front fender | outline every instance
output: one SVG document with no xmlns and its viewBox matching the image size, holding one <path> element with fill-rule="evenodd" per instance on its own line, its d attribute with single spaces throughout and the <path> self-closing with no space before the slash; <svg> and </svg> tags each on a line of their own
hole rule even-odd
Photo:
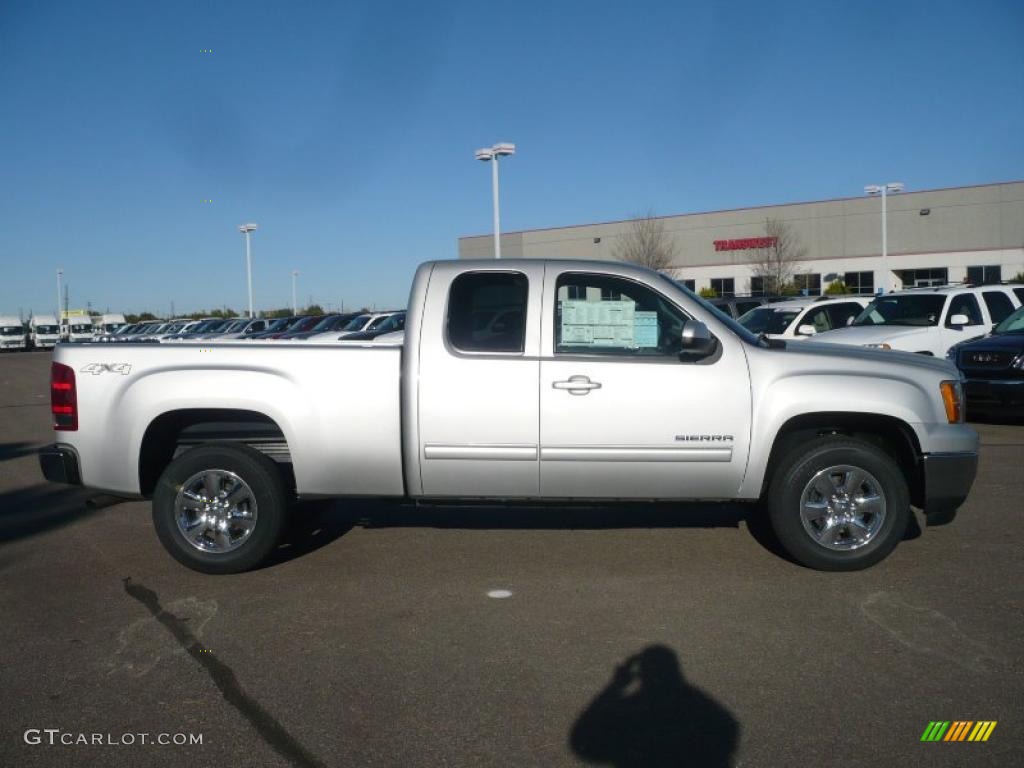
<svg viewBox="0 0 1024 768">
<path fill-rule="evenodd" d="M 945 414 L 937 414 L 935 397 L 921 384 L 897 376 L 886 377 L 876 374 L 802 374 L 778 379 L 765 388 L 754 393 L 751 454 L 749 468 L 739 492 L 740 498 L 755 498 L 760 495 L 771 451 L 782 428 L 791 419 L 817 413 L 850 413 L 895 418 L 914 431 L 920 445 L 927 445 L 929 432 L 925 425 L 946 421 Z"/>
</svg>

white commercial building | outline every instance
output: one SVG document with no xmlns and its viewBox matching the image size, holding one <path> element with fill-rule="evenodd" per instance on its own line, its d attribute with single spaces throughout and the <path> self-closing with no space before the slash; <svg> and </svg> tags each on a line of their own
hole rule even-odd
<svg viewBox="0 0 1024 768">
<path fill-rule="evenodd" d="M 767 221 L 783 222 L 803 254 L 795 264 L 796 282 L 809 294 L 821 293 L 832 280 L 841 280 L 854 292 L 874 294 L 887 281 L 891 288 L 954 283 L 1007 281 L 1024 271 L 1024 181 L 966 187 L 904 192 L 886 196 L 888 257 L 882 263 L 882 201 L 877 195 L 658 217 L 677 248 L 673 274 L 696 290 L 707 287 L 724 296 L 762 293 L 762 282 L 754 275 L 754 265 L 770 240 Z M 634 225 L 626 220 L 504 233 L 500 238 L 503 258 L 546 258 L 615 259 L 619 244 Z M 492 234 L 459 238 L 460 258 L 489 258 L 494 255 Z"/>
</svg>

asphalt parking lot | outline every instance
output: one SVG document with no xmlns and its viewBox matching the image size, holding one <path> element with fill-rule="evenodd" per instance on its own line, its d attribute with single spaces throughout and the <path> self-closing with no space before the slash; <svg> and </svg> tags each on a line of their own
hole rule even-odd
<svg viewBox="0 0 1024 768">
<path fill-rule="evenodd" d="M 830 574 L 806 570 L 777 555 L 742 505 L 641 508 L 421 508 L 372 504 L 304 505 L 275 565 L 240 576 L 210 577 L 187 571 L 163 552 L 152 530 L 147 502 L 117 502 L 44 482 L 33 451 L 50 441 L 46 352 L 0 355 L 0 642 L 4 652 L 0 737 L 0 765 L 434 766 L 643 765 L 1024 765 L 1024 566 L 1018 529 L 1024 510 L 1024 426 L 983 424 L 980 472 L 973 493 L 953 524 L 910 535 L 890 558 L 867 572 Z M 925 727 L 933 720 L 999 721 L 987 743 L 920 743 Z M 201 734 L 202 745 L 142 744 L 139 734 Z M 132 744 L 60 744 L 83 735 Z"/>
</svg>

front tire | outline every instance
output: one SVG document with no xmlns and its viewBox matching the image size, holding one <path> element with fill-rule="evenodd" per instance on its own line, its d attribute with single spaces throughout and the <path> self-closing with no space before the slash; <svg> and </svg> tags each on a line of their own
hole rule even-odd
<svg viewBox="0 0 1024 768">
<path fill-rule="evenodd" d="M 770 520 L 780 542 L 793 558 L 811 568 L 829 571 L 848 571 L 864 569 L 884 559 L 897 545 L 905 533 L 911 514 L 907 483 L 894 458 L 873 444 L 854 438 L 827 436 L 794 450 L 779 463 L 773 474 L 768 493 L 768 508 Z"/>
<path fill-rule="evenodd" d="M 175 559 L 191 569 L 208 574 L 225 574 L 242 572 L 256 567 L 266 560 L 277 544 L 285 524 L 288 505 L 288 496 L 280 471 L 271 459 L 249 447 L 231 444 L 213 443 L 191 449 L 170 463 L 161 476 L 154 492 L 152 509 L 155 529 L 162 544 Z"/>
</svg>

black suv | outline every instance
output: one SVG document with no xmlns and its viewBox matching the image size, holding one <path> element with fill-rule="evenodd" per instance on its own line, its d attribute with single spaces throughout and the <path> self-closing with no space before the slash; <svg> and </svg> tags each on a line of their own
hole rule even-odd
<svg viewBox="0 0 1024 768">
<path fill-rule="evenodd" d="M 947 356 L 953 360 L 962 373 L 965 380 L 965 390 L 968 413 L 978 415 L 998 411 L 1024 415 L 1024 307 L 1021 307 L 995 326 L 990 335 L 971 341 L 966 341 L 952 347 Z"/>
</svg>

